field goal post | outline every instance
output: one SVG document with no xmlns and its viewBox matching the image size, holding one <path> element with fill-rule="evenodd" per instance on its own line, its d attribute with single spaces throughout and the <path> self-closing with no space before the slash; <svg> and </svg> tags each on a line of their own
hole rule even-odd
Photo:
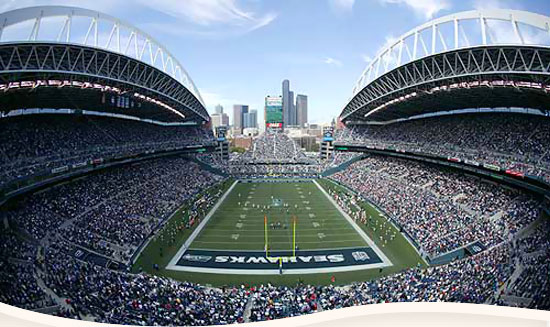
<svg viewBox="0 0 550 327">
<path fill-rule="evenodd" d="M 292 231 L 293 235 L 292 240 L 293 238 L 292 245 L 292 256 L 278 256 L 270 257 L 269 252 L 270 254 L 269 244 L 268 221 L 267 215 L 264 215 L 264 247 L 266 258 L 270 261 L 276 260 L 282 268 L 283 258 L 286 258 L 287 260 L 296 258 L 296 229 L 297 217 L 293 214 Z"/>
</svg>

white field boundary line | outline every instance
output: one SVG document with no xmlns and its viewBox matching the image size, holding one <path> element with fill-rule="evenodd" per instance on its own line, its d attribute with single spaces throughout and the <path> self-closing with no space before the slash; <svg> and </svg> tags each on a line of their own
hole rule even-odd
<svg viewBox="0 0 550 327">
<path fill-rule="evenodd" d="M 338 247 L 337 249 L 333 248 L 323 248 L 306 250 L 309 251 L 329 251 L 338 250 L 355 249 L 359 249 L 365 246 L 356 246 L 354 247 Z M 211 251 L 213 252 L 220 251 L 220 249 L 203 248 L 193 247 L 194 248 L 190 248 L 187 250 L 206 251 Z M 256 250 L 242 250 L 238 249 L 240 250 L 235 250 L 233 251 L 238 251 L 239 253 L 244 252 L 251 252 L 249 253 L 258 252 L 260 251 Z M 231 251 L 229 250 L 223 250 L 226 251 Z M 263 250 L 262 253 L 263 255 Z"/>
<path fill-rule="evenodd" d="M 271 269 L 248 269 L 244 268 L 240 269 L 224 268 L 209 268 L 186 266 L 173 266 L 168 269 L 172 270 L 190 272 L 220 274 L 243 275 L 279 275 L 279 268 Z M 372 263 L 374 264 L 356 265 L 352 265 L 336 267 L 308 268 L 285 269 L 284 263 L 282 271 L 284 275 L 306 274 L 344 272 L 381 268 L 387 267 L 389 265 L 385 263 Z"/>
<path fill-rule="evenodd" d="M 230 194 L 233 189 L 239 182 L 237 179 L 231 186 L 223 195 L 209 212 L 207 215 L 195 229 L 189 237 L 180 248 L 176 254 L 171 260 L 165 269 L 170 270 L 178 270 L 173 268 L 175 268 L 177 263 L 181 257 L 200 233 L 204 228 L 210 219 L 217 210 L 218 208 L 229 194 Z"/>
<path fill-rule="evenodd" d="M 354 221 L 336 202 L 317 182 L 315 179 L 313 182 L 318 188 L 338 210 L 346 219 L 349 223 L 356 231 L 367 243 L 373 250 L 382 260 L 385 266 L 393 266 L 393 264 L 378 247 L 358 225 Z"/>
<path fill-rule="evenodd" d="M 412 242 L 407 233 L 400 231 L 401 229 L 390 217 L 384 210 L 380 210 L 378 205 L 376 205 L 365 197 L 364 197 L 359 193 L 353 193 L 359 195 L 363 201 L 383 215 L 381 217 L 392 225 L 410 245 L 412 248 L 418 255 L 424 264 L 428 267 L 430 266 L 429 264 L 423 256 L 421 252 Z M 335 185 L 342 187 L 348 191 L 354 192 L 350 188 L 335 181 L 330 178 L 326 179 Z"/>
<path fill-rule="evenodd" d="M 166 267 L 167 270 L 204 273 L 240 275 L 277 275 L 280 273 L 278 267 L 274 269 L 251 269 L 213 268 L 185 266 L 178 266 L 177 263 L 181 257 L 189 247 L 193 240 L 204 226 L 225 198 L 239 181 L 236 181 L 220 199 L 190 237 L 184 244 Z M 360 227 L 356 225 L 351 217 L 345 213 L 319 184 L 314 180 L 313 182 L 347 220 L 351 225 L 367 243 L 380 258 L 383 263 L 379 263 L 360 265 L 352 265 L 336 267 L 310 268 L 285 269 L 283 264 L 283 274 L 291 275 L 300 274 L 331 273 L 336 272 L 346 272 L 381 268 L 393 266 L 391 262 L 366 234 Z"/>
</svg>

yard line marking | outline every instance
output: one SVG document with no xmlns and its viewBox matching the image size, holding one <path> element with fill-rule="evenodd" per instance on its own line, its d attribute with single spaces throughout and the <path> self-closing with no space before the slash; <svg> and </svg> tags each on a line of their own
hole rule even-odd
<svg viewBox="0 0 550 327">
<path fill-rule="evenodd" d="M 223 235 L 227 234 L 227 232 L 234 231 L 233 225 L 229 227 L 231 228 L 223 229 L 217 229 L 211 228 L 210 227 L 209 232 L 219 232 Z M 305 232 L 318 231 L 318 229 L 312 228 L 299 228 L 300 233 L 301 232 Z M 246 228 L 242 230 L 245 232 L 262 232 L 265 230 L 263 229 L 252 229 Z M 329 230 L 334 231 L 340 230 L 343 231 L 355 231 L 351 228 L 332 228 Z M 248 227 L 251 224 L 247 224 Z M 335 234 L 339 234 L 341 233 L 337 233 Z"/>
<path fill-rule="evenodd" d="M 165 269 L 169 269 L 173 270 L 179 260 L 186 250 L 199 234 L 206 225 L 212 216 L 218 208 L 238 183 L 236 180 L 231 186 L 222 196 L 208 213 L 204 219 L 200 223 L 191 234 L 189 237 L 181 247 L 176 254 L 171 260 Z"/>
<path fill-rule="evenodd" d="M 197 241 L 194 243 L 216 244 L 229 245 L 227 244 L 235 245 L 235 243 L 234 242 L 214 241 Z M 350 244 L 349 240 L 337 240 L 335 241 L 323 241 L 323 244 L 328 243 L 339 243 Z M 298 243 L 302 244 L 319 244 L 319 243 L 318 239 L 314 241 L 304 241 Z M 259 244 L 256 242 L 239 241 L 239 244 Z M 281 244 L 288 245 L 288 244 L 287 240 L 283 242 L 270 242 L 270 244 Z M 310 248 L 312 249 L 307 249 L 313 251 L 317 249 L 313 248 Z M 202 249 L 199 247 L 194 247 L 194 249 Z"/>
</svg>

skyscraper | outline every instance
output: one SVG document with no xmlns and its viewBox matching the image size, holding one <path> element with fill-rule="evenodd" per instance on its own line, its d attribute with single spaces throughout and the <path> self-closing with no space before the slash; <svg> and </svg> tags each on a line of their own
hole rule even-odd
<svg viewBox="0 0 550 327">
<path fill-rule="evenodd" d="M 296 97 L 296 106 L 297 120 L 296 124 L 304 128 L 308 121 L 308 102 L 307 97 L 306 95 L 298 94 Z"/>
<path fill-rule="evenodd" d="M 223 112 L 223 106 L 222 106 L 219 104 L 215 106 L 215 113 L 218 114 L 222 114 Z"/>
<path fill-rule="evenodd" d="M 286 125 L 290 125 L 290 115 L 291 103 L 292 103 L 290 99 L 290 81 L 285 79 L 282 83 L 282 95 L 283 123 L 286 127 Z"/>
<path fill-rule="evenodd" d="M 243 115 L 244 118 L 243 121 L 243 128 L 256 128 L 258 127 L 257 120 L 257 110 L 253 109 Z"/>
<path fill-rule="evenodd" d="M 248 111 L 248 105 L 233 105 L 233 128 L 239 131 L 242 133 L 243 126 L 244 120 L 244 114 L 249 112 Z"/>
<path fill-rule="evenodd" d="M 226 113 L 222 113 L 221 115 L 222 117 L 221 121 L 223 126 L 229 126 L 229 117 Z"/>
<path fill-rule="evenodd" d="M 227 114 L 225 113 L 223 113 L 223 107 L 221 111 L 222 112 L 218 112 L 211 114 L 212 121 L 211 119 L 212 125 L 212 126 L 215 130 L 216 127 L 225 126 L 229 126 L 229 118 Z"/>
<path fill-rule="evenodd" d="M 288 120 L 287 125 L 297 125 L 297 118 L 296 107 L 294 101 L 294 93 L 293 91 L 289 91 L 289 116 Z"/>
</svg>

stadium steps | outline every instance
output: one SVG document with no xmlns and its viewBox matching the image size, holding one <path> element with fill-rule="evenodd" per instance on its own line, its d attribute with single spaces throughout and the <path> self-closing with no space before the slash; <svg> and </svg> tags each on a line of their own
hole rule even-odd
<svg viewBox="0 0 550 327">
<path fill-rule="evenodd" d="M 529 305 L 532 301 L 532 298 L 521 297 L 517 296 L 508 295 L 504 295 L 500 297 L 500 299 L 509 305 L 512 305 L 516 307 L 529 307 Z"/>
<path fill-rule="evenodd" d="M 516 239 L 524 238 L 528 236 L 536 230 L 536 229 L 544 219 L 543 215 L 540 215 L 539 217 L 529 224 L 527 225 L 522 229 L 518 231 L 514 237 Z"/>
<path fill-rule="evenodd" d="M 119 143 L 119 140 L 118 140 L 106 130 L 98 125 L 96 121 L 88 118 L 88 123 L 90 123 L 102 133 L 116 143 Z"/>
<path fill-rule="evenodd" d="M 251 312 L 254 300 L 253 302 L 253 300 L 252 296 L 249 296 L 243 314 L 244 319 L 244 323 L 248 323 L 251 322 L 250 319 Z"/>
<path fill-rule="evenodd" d="M 499 211 L 490 217 L 489 218 L 490 221 L 494 222 L 499 220 L 503 217 L 505 212 L 501 210 Z"/>
<path fill-rule="evenodd" d="M 45 274 L 38 267 L 37 269 L 38 273 L 35 273 L 35 277 L 37 285 L 49 296 L 53 299 L 53 300 L 58 306 L 68 310 L 73 310 L 73 308 L 66 303 L 67 297 L 61 297 L 56 294 L 49 288 L 45 284 L 42 278 L 41 279 L 41 274 Z M 82 320 L 87 321 L 95 322 L 95 318 L 93 316 L 85 315 L 80 314 Z"/>
</svg>

